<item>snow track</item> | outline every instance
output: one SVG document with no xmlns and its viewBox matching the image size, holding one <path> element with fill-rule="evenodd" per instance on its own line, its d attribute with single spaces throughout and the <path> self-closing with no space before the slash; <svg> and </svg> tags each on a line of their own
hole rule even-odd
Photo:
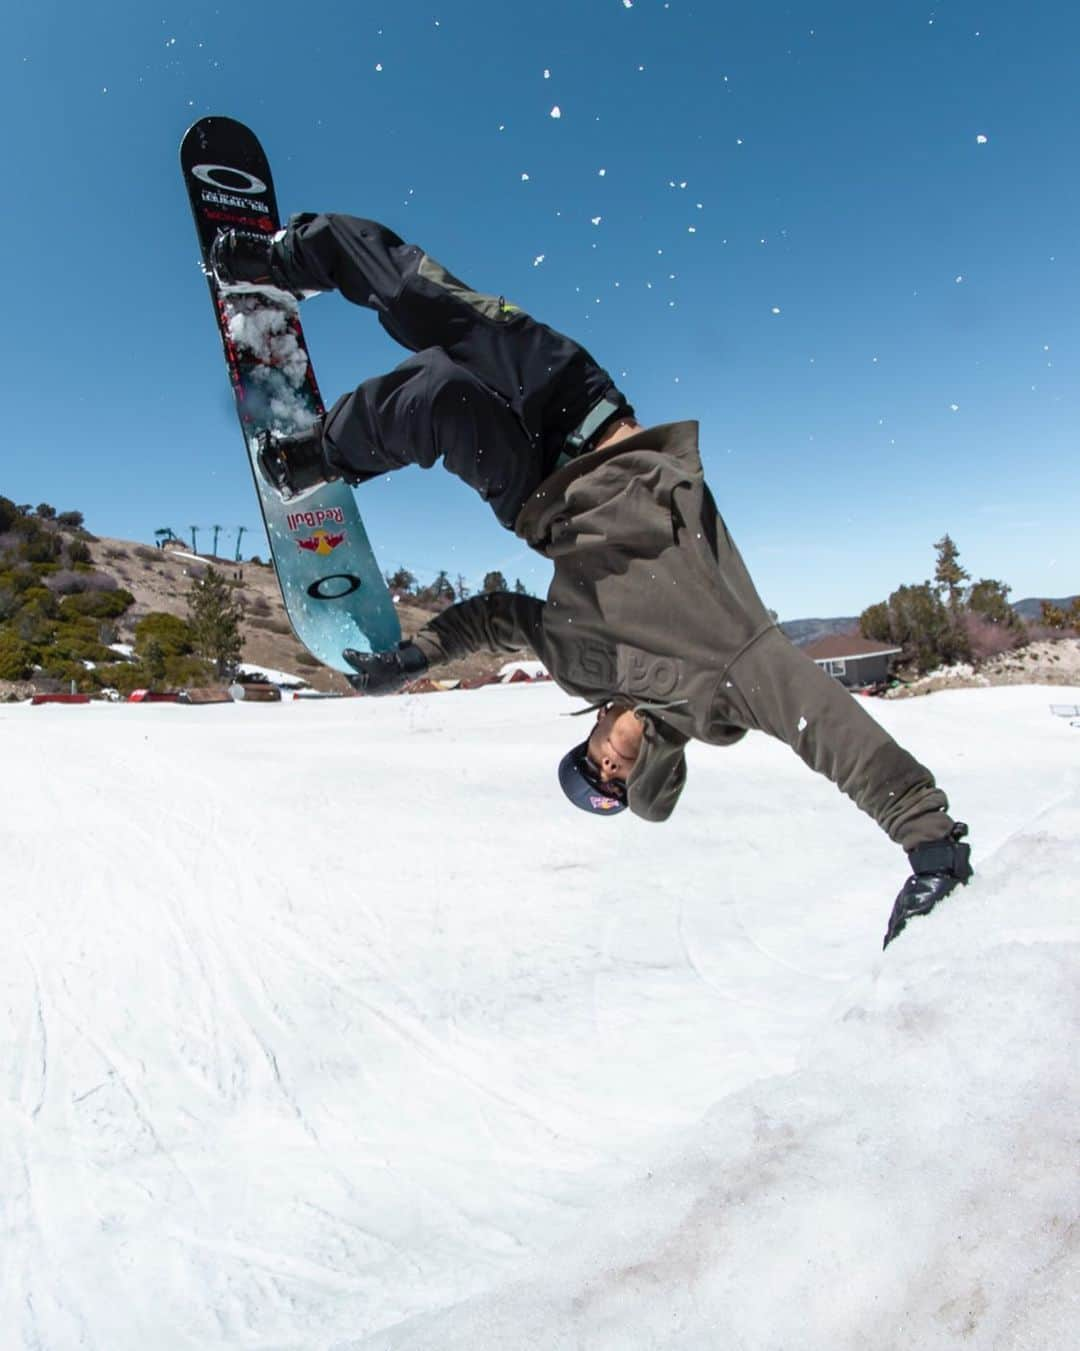
<svg viewBox="0 0 1080 1351">
<path fill-rule="evenodd" d="M 6 774 L 0 826 L 9 938 L 0 951 L 0 1212 L 4 1228 L 0 1313 L 4 1349 L 423 1348 L 829 1348 L 1066 1345 L 1067 1284 L 1077 1279 L 1076 1096 L 1078 787 L 1075 732 L 1049 717 L 1045 689 L 965 691 L 870 709 L 934 767 L 972 828 L 978 879 L 881 956 L 879 943 L 904 860 L 876 829 L 784 748 L 757 737 L 728 752 L 694 747 L 686 799 L 665 827 L 625 819 L 607 829 L 562 808 L 552 783 L 570 705 L 554 687 L 515 686 L 431 698 L 215 707 L 0 708 Z M 769 1279 L 807 1314 L 797 1329 L 762 1291 Z"/>
</svg>

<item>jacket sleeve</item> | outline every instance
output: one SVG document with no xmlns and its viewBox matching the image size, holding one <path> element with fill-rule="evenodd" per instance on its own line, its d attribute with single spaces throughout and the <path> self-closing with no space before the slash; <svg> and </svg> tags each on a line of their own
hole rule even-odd
<svg viewBox="0 0 1080 1351">
<path fill-rule="evenodd" d="M 474 597 L 449 607 L 420 630 L 413 639 L 432 665 L 464 657 L 477 652 L 508 653 L 528 648 L 544 661 L 542 622 L 544 602 L 532 597 L 506 592 L 491 592 Z"/>
<path fill-rule="evenodd" d="M 906 850 L 943 837 L 951 827 L 947 799 L 929 770 L 902 748 L 841 684 L 825 672 L 774 628 L 762 636 L 729 670 L 725 693 L 734 705 L 742 704 L 740 721 L 788 743 L 810 768 L 828 778 L 879 824 L 889 837 Z"/>
</svg>

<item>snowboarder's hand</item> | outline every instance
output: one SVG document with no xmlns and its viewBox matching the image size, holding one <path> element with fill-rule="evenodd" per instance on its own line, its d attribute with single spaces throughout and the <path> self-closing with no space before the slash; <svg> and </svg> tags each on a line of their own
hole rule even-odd
<svg viewBox="0 0 1080 1351">
<path fill-rule="evenodd" d="M 883 944 L 884 949 L 905 928 L 907 920 L 912 916 L 927 914 L 959 884 L 966 884 L 973 872 L 970 862 L 970 846 L 960 842 L 968 832 L 968 826 L 958 822 L 944 839 L 912 849 L 908 854 L 913 875 L 908 879 L 895 902 Z"/>
<path fill-rule="evenodd" d="M 353 688 L 366 695 L 377 696 L 395 693 L 428 669 L 428 661 L 418 646 L 405 640 L 394 650 L 378 653 L 363 653 L 347 648 L 342 655 L 358 674 L 345 676 Z"/>
</svg>

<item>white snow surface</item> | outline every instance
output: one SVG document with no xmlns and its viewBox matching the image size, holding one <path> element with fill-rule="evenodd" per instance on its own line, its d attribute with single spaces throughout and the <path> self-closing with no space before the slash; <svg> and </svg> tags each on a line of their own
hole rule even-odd
<svg viewBox="0 0 1080 1351">
<path fill-rule="evenodd" d="M 537 660 L 523 660 L 508 662 L 499 668 L 499 678 L 504 680 L 517 673 L 521 672 L 533 679 L 538 679 L 547 674 L 547 670 L 543 663 Z"/>
<path fill-rule="evenodd" d="M 295 688 L 306 687 L 308 683 L 304 678 L 291 673 L 246 662 L 237 667 L 237 673 L 239 677 L 250 676 L 260 677 L 270 683 L 289 688 Z"/>
<path fill-rule="evenodd" d="M 1080 700 L 1080 690 L 1015 687 L 955 691 L 866 707 L 935 770 L 972 832 L 977 878 L 881 953 L 881 937 L 906 861 L 877 827 L 780 744 L 756 734 L 727 751 L 693 744 L 685 799 L 666 825 L 577 814 L 554 788 L 554 765 L 579 728 L 557 686 L 521 684 L 450 695 L 203 707 L 0 705 L 5 942 L 1 945 L 0 1322 L 3 1349 L 366 1351 L 650 1351 L 654 1348 L 797 1351 L 1061 1349 L 1075 1345 L 1080 1285 L 1080 914 L 1080 738 L 1048 703 Z"/>
</svg>

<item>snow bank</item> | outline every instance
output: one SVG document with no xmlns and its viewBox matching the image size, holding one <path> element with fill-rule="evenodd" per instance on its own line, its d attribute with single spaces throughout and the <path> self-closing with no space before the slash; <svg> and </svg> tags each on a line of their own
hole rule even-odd
<svg viewBox="0 0 1080 1351">
<path fill-rule="evenodd" d="M 541 683 L 509 704 L 498 686 L 458 699 L 333 700 L 214 708 L 0 705 L 0 836 L 9 942 L 0 946 L 0 1209 L 5 1221 L 0 1317 L 7 1346 L 218 1351 L 253 1345 L 304 1351 L 526 1350 L 881 1351 L 1057 1351 L 1075 1340 L 1080 1189 L 1076 1169 L 1080 959 L 1077 733 L 1047 705 L 1080 701 L 1080 690 L 1010 687 L 865 706 L 936 771 L 971 830 L 977 878 L 881 954 L 880 941 L 905 860 L 876 827 L 780 744 L 755 735 L 727 751 L 691 746 L 688 790 L 670 823 L 597 823 L 568 807 L 554 786 L 555 764 L 578 734 L 570 699 Z"/>
<path fill-rule="evenodd" d="M 631 1185 L 599 1199 L 524 1282 L 451 1311 L 335 1348 L 340 1351 L 459 1351 L 513 1346 L 547 1351 L 743 1347 L 756 1351 L 975 1348 L 1063 1348 L 1074 1343 L 1080 1270 L 1080 1174 L 1076 1168 L 1080 1121 L 1080 929 L 1075 887 L 1080 851 L 1080 794 L 1073 794 L 983 863 L 977 899 L 968 896 L 917 928 L 843 995 L 797 1071 L 755 1085 L 712 1108 L 702 1125 L 672 1140 Z"/>
</svg>

